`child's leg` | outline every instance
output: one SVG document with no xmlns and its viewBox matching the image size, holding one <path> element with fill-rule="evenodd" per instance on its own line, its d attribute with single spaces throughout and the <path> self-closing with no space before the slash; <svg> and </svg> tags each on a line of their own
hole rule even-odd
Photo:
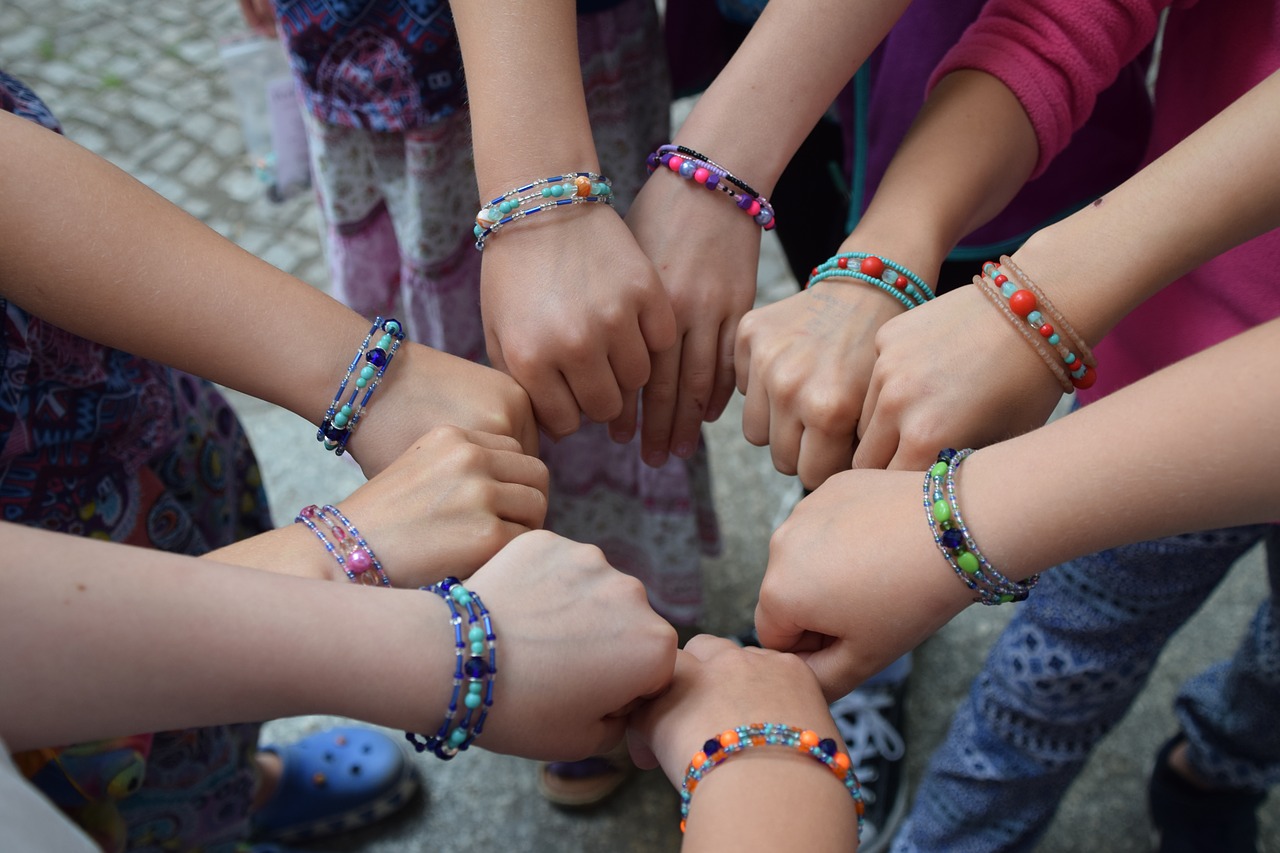
<svg viewBox="0 0 1280 853">
<path fill-rule="evenodd" d="M 1041 583 L 998 640 L 964 704 L 957 711 L 945 743 L 934 753 L 908 820 L 895 842 L 894 850 L 1031 850 L 1048 823 L 1063 793 L 1080 770 L 1095 744 L 1118 722 L 1141 689 L 1166 639 L 1199 607 L 1235 561 L 1268 531 L 1260 525 L 1173 537 L 1129 546 L 1074 560 L 1046 573 Z"/>
<path fill-rule="evenodd" d="M 1274 527 L 1269 531 L 1267 562 L 1271 596 L 1260 605 L 1234 657 L 1216 665 L 1185 683 L 1175 700 L 1175 712 L 1189 743 L 1189 763 L 1201 780 L 1215 787 L 1262 790 L 1280 783 L 1280 729 L 1276 724 L 1280 700 L 1280 533 Z"/>
</svg>

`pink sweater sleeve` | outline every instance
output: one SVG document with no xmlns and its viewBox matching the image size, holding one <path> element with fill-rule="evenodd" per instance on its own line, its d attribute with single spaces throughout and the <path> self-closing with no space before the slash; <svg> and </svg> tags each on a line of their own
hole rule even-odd
<svg viewBox="0 0 1280 853">
<path fill-rule="evenodd" d="M 1038 176 L 1069 141 L 1073 133 L 1090 117 L 1097 95 L 1115 80 L 1121 68 L 1137 56 L 1155 35 L 1161 12 L 1172 0 L 989 0 L 978 19 L 968 28 L 958 43 L 944 56 L 928 82 L 929 92 L 945 74 L 962 69 L 980 70 L 999 78 L 1016 96 L 1028 114 L 1039 143 L 1039 158 L 1032 177 Z"/>
</svg>

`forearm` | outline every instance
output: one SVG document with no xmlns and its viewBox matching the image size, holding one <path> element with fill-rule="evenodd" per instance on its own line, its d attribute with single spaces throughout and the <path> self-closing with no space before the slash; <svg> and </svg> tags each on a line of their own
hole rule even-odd
<svg viewBox="0 0 1280 853">
<path fill-rule="evenodd" d="M 1013 578 L 1023 577 L 1077 556 L 1128 543 L 1191 531 L 1280 519 L 1280 464 L 1268 425 L 1280 420 L 1280 388 L 1270 370 L 1280 357 L 1280 320 L 1275 320 L 1181 362 L 1030 434 L 979 451 L 961 467 L 957 480 L 965 520 L 992 561 Z"/>
<path fill-rule="evenodd" d="M 996 78 L 979 71 L 959 71 L 945 77 L 932 92 L 887 169 L 875 195 L 856 228 L 842 247 L 848 251 L 869 251 L 895 259 L 913 269 L 936 270 L 961 238 L 999 213 L 1024 185 L 1036 162 L 1038 146 L 1030 121 L 1013 93 Z"/>
<path fill-rule="evenodd" d="M 842 89 L 900 16 L 910 0 L 883 2 L 841 2 L 837 0 L 775 0 L 769 3 L 736 53 L 701 98 L 673 140 L 708 155 L 750 183 L 758 191 L 768 195 L 799 146 Z"/>
<path fill-rule="evenodd" d="M 0 639 L 7 651 L 0 663 L 0 733 L 11 748 L 19 749 L 147 731 L 315 713 L 341 714 L 399 728 L 423 730 L 446 703 L 453 661 L 447 609 L 437 597 L 414 591 L 370 590 L 306 581 L 147 550 L 111 545 L 4 524 L 5 559 L 0 568 Z"/>
<path fill-rule="evenodd" d="M 1090 343 L 1096 343 L 1128 312 L 1173 280 L 1211 258 L 1280 224 L 1280 163 L 1274 155 L 1274 141 L 1280 133 L 1280 73 L 1272 75 L 1171 150 L 1109 194 L 1070 217 L 1036 234 L 1012 257 L 1049 294 L 1060 311 Z"/>
<path fill-rule="evenodd" d="M 5 262 L 0 268 L 0 293 L 31 313 L 83 337 L 169 364 L 287 408 L 318 423 L 359 341 L 368 330 L 368 321 L 306 284 L 241 250 L 104 160 L 57 135 L 7 113 L 0 113 L 0 200 L 0 234 L 4 236 Z"/>
<path fill-rule="evenodd" d="M 576 8 L 572 0 L 530 1 L 510 4 L 453 3 L 452 10 L 464 61 L 480 198 L 489 199 L 530 180 L 560 173 L 564 170 L 599 171 L 599 163 L 587 114 L 578 50 Z"/>
</svg>

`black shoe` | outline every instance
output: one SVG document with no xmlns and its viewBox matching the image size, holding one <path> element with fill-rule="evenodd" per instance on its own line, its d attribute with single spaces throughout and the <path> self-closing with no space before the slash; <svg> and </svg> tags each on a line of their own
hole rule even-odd
<svg viewBox="0 0 1280 853">
<path fill-rule="evenodd" d="M 1148 788 L 1148 801 L 1156 836 L 1156 853 L 1255 853 L 1258 828 L 1256 811 L 1266 797 L 1266 793 L 1247 789 L 1204 790 L 1193 785 L 1169 767 L 1169 756 L 1176 747 L 1186 739 L 1181 732 L 1165 744 L 1158 753 Z"/>
<path fill-rule="evenodd" d="M 907 797 L 904 762 L 906 747 L 904 735 L 906 680 L 891 684 L 863 686 L 833 702 L 830 711 L 844 740 L 862 788 L 866 811 L 859 853 L 880 853 L 888 849 L 897 830 L 905 815 Z"/>
</svg>

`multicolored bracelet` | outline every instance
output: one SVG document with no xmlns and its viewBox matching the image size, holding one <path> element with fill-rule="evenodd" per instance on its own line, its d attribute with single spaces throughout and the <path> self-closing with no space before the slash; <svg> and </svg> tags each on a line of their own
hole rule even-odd
<svg viewBox="0 0 1280 853">
<path fill-rule="evenodd" d="M 661 166 L 665 166 L 678 175 L 713 190 L 719 190 L 730 196 L 738 207 L 766 231 L 773 230 L 776 225 L 775 212 L 770 202 L 743 181 L 715 162 L 698 152 L 680 145 L 665 144 L 646 157 L 646 165 L 650 176 Z"/>
<path fill-rule="evenodd" d="M 974 452 L 971 448 L 958 451 L 948 448 L 939 452 L 936 463 L 925 473 L 924 492 L 924 509 L 934 540 L 943 556 L 961 580 L 979 595 L 975 600 L 987 605 L 994 605 L 1025 600 L 1040 578 L 1036 574 L 1020 582 L 1013 581 L 995 569 L 978 548 L 961 515 L 955 492 L 955 474 L 962 462 Z"/>
<path fill-rule="evenodd" d="M 1008 256 L 1001 256 L 999 263 L 989 261 L 983 264 L 982 275 L 974 278 L 989 298 L 999 306 L 1023 335 L 1037 350 L 1063 386 L 1066 393 L 1091 387 L 1096 380 L 1096 362 L 1087 345 L 1044 294 Z M 1050 347 L 1058 353 L 1055 358 Z"/>
<path fill-rule="evenodd" d="M 865 282 L 881 289 L 896 299 L 909 310 L 935 298 L 934 292 L 920 277 L 907 268 L 879 255 L 857 252 L 837 254 L 813 269 L 805 286 L 810 287 L 819 282 L 832 278 L 851 278 Z"/>
<path fill-rule="evenodd" d="M 350 521 L 333 505 L 316 506 L 312 505 L 303 508 L 295 518 L 295 523 L 305 524 L 321 541 L 350 581 L 357 584 L 390 587 L 391 583 L 380 562 L 369 545 Z M 317 522 L 324 525 L 334 537 L 332 542 Z"/>
<path fill-rule="evenodd" d="M 567 173 L 536 180 L 523 186 L 515 188 L 495 198 L 483 206 L 477 214 L 473 231 L 477 250 L 483 251 L 488 238 L 507 225 L 547 210 L 585 203 L 613 204 L 611 180 L 592 171 Z"/>
<path fill-rule="evenodd" d="M 316 440 L 322 441 L 325 449 L 341 456 L 345 452 L 347 444 L 363 416 L 369 402 L 406 335 L 399 321 L 393 318 L 384 319 L 378 316 L 374 322 L 351 362 L 317 431 Z M 379 330 L 383 333 L 377 343 L 371 349 L 369 344 Z M 362 359 L 366 362 L 352 383 L 352 376 Z M 354 385 L 345 404 L 341 401 L 349 385 Z M 355 400 L 364 389 L 364 396 L 357 405 Z"/>
<path fill-rule="evenodd" d="M 466 589 L 457 578 L 449 577 L 429 587 L 419 587 L 440 596 L 449 607 L 455 640 L 456 663 L 451 694 L 443 722 L 433 735 L 422 735 L 406 731 L 405 736 L 418 753 L 429 751 L 441 760 L 449 760 L 469 747 L 481 733 L 493 703 L 495 676 L 497 672 L 496 653 L 496 638 L 490 614 L 477 594 Z M 456 720 L 460 697 L 466 710 L 461 720 Z M 462 611 L 459 606 L 465 609 L 467 616 L 467 628 L 464 636 Z M 464 680 L 467 688 L 463 694 Z"/>
<path fill-rule="evenodd" d="M 825 764 L 850 792 L 856 810 L 858 836 L 862 834 L 865 808 L 860 785 L 848 755 L 840 751 L 837 742 L 830 738 L 822 739 L 816 732 L 773 723 L 754 723 L 725 731 L 705 742 L 701 750 L 692 757 L 680 789 L 680 830 L 684 832 L 694 790 L 705 775 L 734 754 L 748 748 L 759 746 L 779 746 L 797 750 Z"/>
</svg>

